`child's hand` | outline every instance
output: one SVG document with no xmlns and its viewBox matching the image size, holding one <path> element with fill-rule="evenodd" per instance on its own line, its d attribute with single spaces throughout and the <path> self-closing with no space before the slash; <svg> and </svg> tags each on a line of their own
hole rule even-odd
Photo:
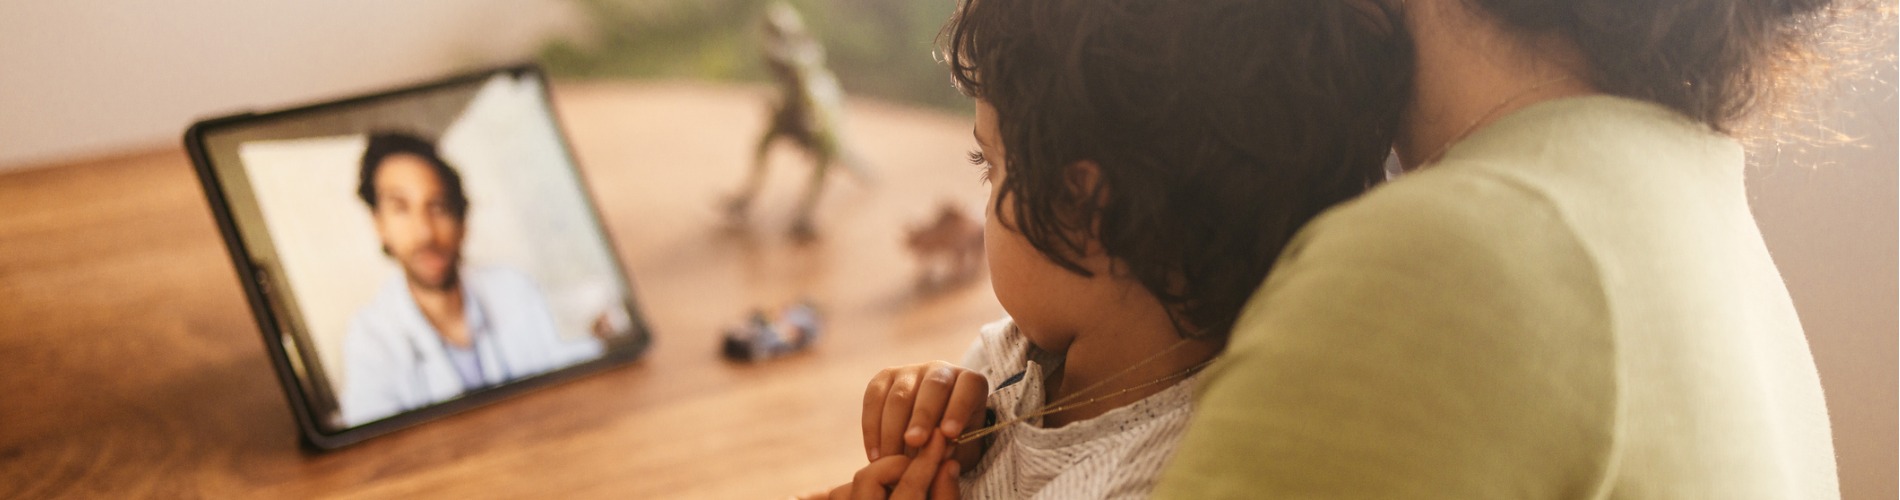
<svg viewBox="0 0 1900 500">
<path fill-rule="evenodd" d="M 972 421 L 980 422 L 987 397 L 988 381 L 983 375 L 943 361 L 889 368 L 880 371 L 869 383 L 865 394 L 862 427 L 867 458 L 873 461 L 894 455 L 909 455 L 929 442 L 934 433 L 953 439 L 960 435 Z"/>
<path fill-rule="evenodd" d="M 833 489 L 827 497 L 831 500 L 919 500 L 930 499 L 935 500 L 959 498 L 958 483 L 959 466 L 956 461 L 948 458 L 947 439 L 941 436 L 933 436 L 926 447 L 914 458 L 899 454 L 888 455 L 872 462 L 856 474 L 852 482 Z"/>
</svg>

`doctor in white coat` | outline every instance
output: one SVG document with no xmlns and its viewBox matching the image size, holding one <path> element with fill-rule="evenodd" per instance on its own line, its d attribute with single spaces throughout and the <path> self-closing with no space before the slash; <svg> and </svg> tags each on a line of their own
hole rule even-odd
<svg viewBox="0 0 1900 500">
<path fill-rule="evenodd" d="M 372 134 L 364 155 L 358 194 L 369 207 L 385 252 L 401 266 L 402 273 L 387 280 L 370 302 L 353 316 L 344 340 L 344 384 L 339 403 L 343 424 L 351 427 L 457 397 L 463 393 L 546 372 L 601 356 L 604 347 L 593 338 L 565 342 L 556 332 L 554 319 L 538 287 L 527 275 L 512 270 L 463 266 L 459 258 L 468 204 L 457 172 L 438 156 L 432 143 L 407 134 Z"/>
</svg>

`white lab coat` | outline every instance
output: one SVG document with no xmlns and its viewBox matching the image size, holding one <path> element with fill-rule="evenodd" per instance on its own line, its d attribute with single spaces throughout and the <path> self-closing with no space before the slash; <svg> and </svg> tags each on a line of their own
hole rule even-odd
<svg viewBox="0 0 1900 500">
<path fill-rule="evenodd" d="M 338 402 L 345 426 L 351 427 L 460 396 L 464 388 L 439 336 L 415 303 L 404 277 L 399 274 L 385 282 L 373 299 L 354 316 L 344 339 L 344 387 Z M 592 337 L 566 342 L 556 332 L 554 319 L 538 287 L 527 275 L 507 269 L 467 267 L 460 270 L 467 322 L 486 387 L 535 375 L 601 356 L 604 347 Z"/>
</svg>

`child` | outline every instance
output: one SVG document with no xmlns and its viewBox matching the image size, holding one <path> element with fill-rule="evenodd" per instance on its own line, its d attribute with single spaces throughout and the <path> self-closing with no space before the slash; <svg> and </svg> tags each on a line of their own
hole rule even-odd
<svg viewBox="0 0 1900 500">
<path fill-rule="evenodd" d="M 1296 230 L 1325 209 L 1384 179 L 1383 166 L 1409 88 L 1410 49 L 1388 10 L 1374 0 L 964 0 L 946 28 L 943 47 L 959 89 L 976 100 L 975 150 L 970 155 L 990 187 L 984 239 L 995 293 L 1010 317 L 985 327 L 962 366 L 939 362 L 885 369 L 867 387 L 863 425 L 868 465 L 831 497 L 1097 498 L 1145 496 L 1189 419 L 1193 382 L 1218 352 L 1239 311 Z"/>
</svg>

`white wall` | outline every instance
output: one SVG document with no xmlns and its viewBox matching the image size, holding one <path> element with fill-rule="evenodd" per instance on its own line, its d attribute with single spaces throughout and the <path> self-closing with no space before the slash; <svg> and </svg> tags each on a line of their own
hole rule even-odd
<svg viewBox="0 0 1900 500">
<path fill-rule="evenodd" d="M 563 0 L 281 0 L 259 1 L 168 0 L 153 2 L 94 0 L 0 0 L 0 171 L 179 144 L 181 132 L 195 119 L 248 108 L 271 108 L 413 82 L 460 70 L 531 57 L 542 41 L 578 29 L 575 11 Z"/>
<path fill-rule="evenodd" d="M 1896 364 L 1900 354 L 1900 316 L 1895 313 L 1900 294 L 1900 207 L 1895 198 L 1900 182 L 1900 102 L 1896 101 L 1895 45 L 1891 37 L 1867 57 L 1885 61 L 1872 73 L 1837 83 L 1835 91 L 1814 108 L 1823 116 L 1799 129 L 1813 135 L 1823 128 L 1852 137 L 1852 145 L 1791 141 L 1777 151 L 1755 148 L 1748 181 L 1751 204 L 1765 239 L 1795 303 L 1819 369 L 1830 412 L 1844 499 L 1893 499 L 1900 490 L 1896 481 L 1897 414 L 1900 398 L 1896 394 Z"/>
</svg>

